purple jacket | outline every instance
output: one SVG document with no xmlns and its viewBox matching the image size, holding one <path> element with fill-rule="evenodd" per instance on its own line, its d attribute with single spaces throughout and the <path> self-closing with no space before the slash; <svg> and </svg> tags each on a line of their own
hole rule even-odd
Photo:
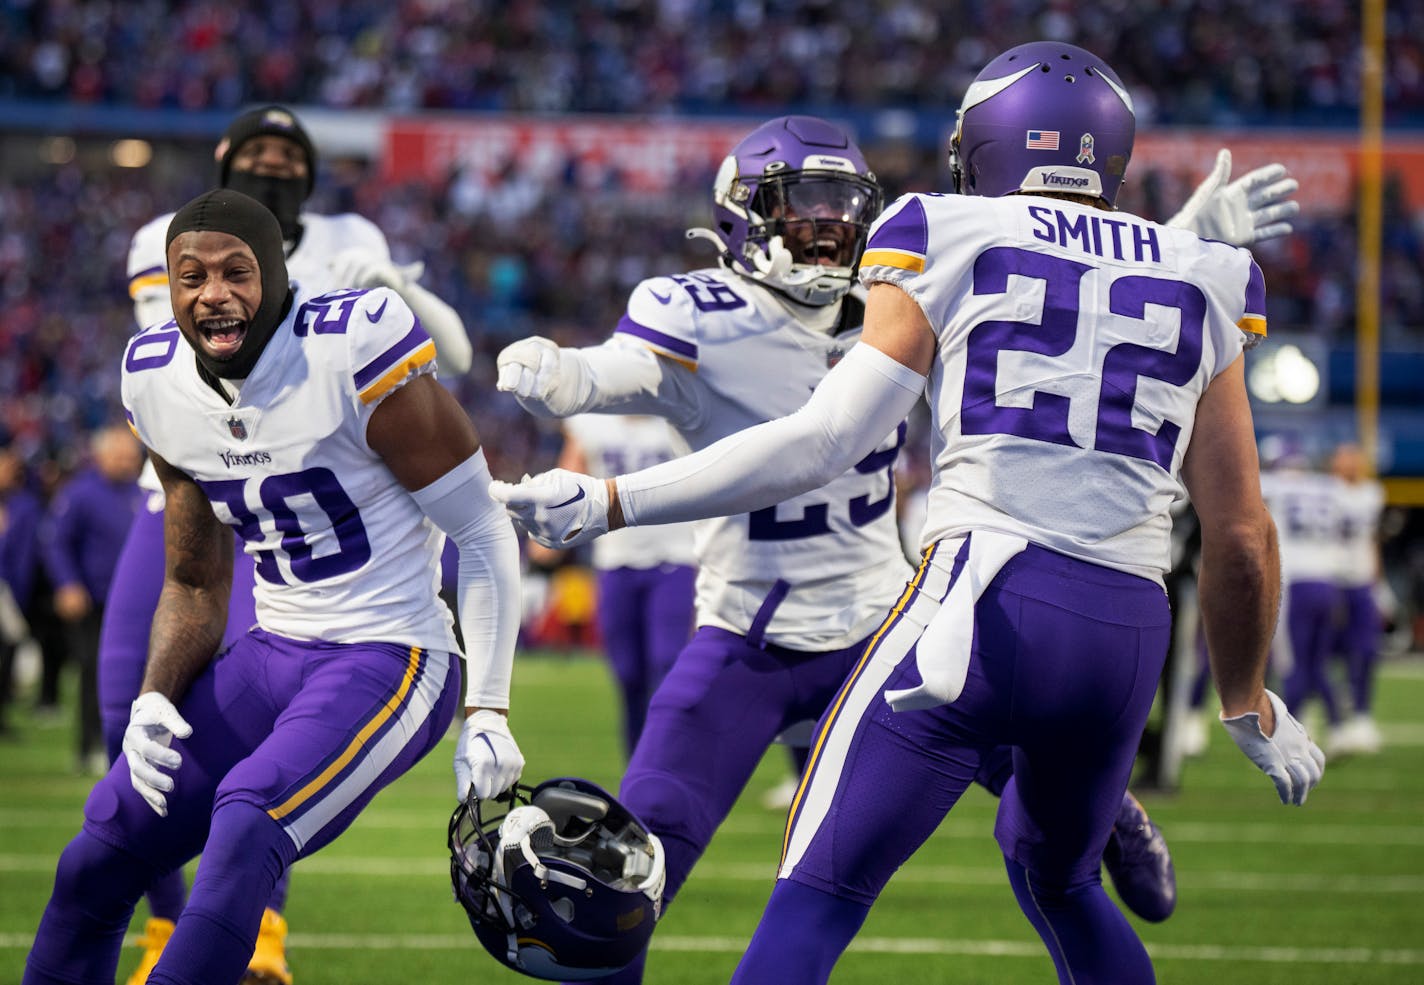
<svg viewBox="0 0 1424 985">
<path fill-rule="evenodd" d="M 9 494 L 0 504 L 5 519 L 0 524 L 0 581 L 7 583 L 18 607 L 27 613 L 32 598 L 39 561 L 38 538 L 44 511 L 42 500 L 37 493 L 28 488 L 19 488 Z"/>
<path fill-rule="evenodd" d="M 56 588 L 73 583 L 81 583 L 100 606 L 108 593 L 110 581 L 134 514 L 141 501 L 141 492 L 136 482 L 112 482 L 90 466 L 77 472 L 55 495 L 41 530 L 41 550 L 47 573 Z"/>
</svg>

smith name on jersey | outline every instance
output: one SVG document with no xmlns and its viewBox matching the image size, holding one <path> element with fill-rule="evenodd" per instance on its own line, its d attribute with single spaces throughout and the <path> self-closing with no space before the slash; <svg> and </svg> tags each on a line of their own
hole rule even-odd
<svg viewBox="0 0 1424 985">
<path fill-rule="evenodd" d="M 859 272 L 863 283 L 890 282 L 917 301 L 937 335 L 938 353 L 929 379 L 937 415 L 931 437 L 935 479 L 929 494 L 924 544 L 981 528 L 1018 536 L 1062 553 L 1160 581 L 1170 566 L 1170 505 L 1185 494 L 1177 476 L 1193 430 L 1197 403 L 1208 384 L 1242 354 L 1244 332 L 1265 333 L 1264 280 L 1249 252 L 1133 216 L 1067 201 L 1030 196 L 994 198 L 913 194 L 898 199 L 873 226 Z"/>
<path fill-rule="evenodd" d="M 855 643 L 874 629 L 911 573 L 900 549 L 894 506 L 893 465 L 905 436 L 903 426 L 857 466 L 820 489 L 750 514 L 700 521 L 696 528 L 699 623 L 746 634 L 758 616 L 770 611 L 764 634 L 769 643 L 810 651 L 835 649 Z M 772 292 L 724 269 L 705 269 L 682 275 L 649 279 L 635 288 L 615 335 L 647 346 L 671 363 L 664 372 L 685 374 L 678 392 L 694 406 L 661 408 L 694 450 L 755 425 L 790 414 L 802 406 L 827 372 L 860 337 L 862 303 L 854 297 L 820 310 L 791 305 Z M 761 609 L 770 598 L 775 611 Z"/>
<path fill-rule="evenodd" d="M 312 295 L 298 290 L 290 310 L 231 404 L 199 376 L 195 353 L 173 321 L 148 328 L 131 339 L 123 359 L 122 394 L 131 425 L 147 447 L 202 486 L 220 520 L 235 528 L 256 565 L 256 612 L 261 628 L 289 638 L 338 642 L 385 641 L 454 652 L 449 610 L 438 602 L 438 558 L 444 539 L 366 441 L 366 425 L 381 400 L 418 374 L 434 373 L 435 345 L 397 293 L 379 288 Z"/>
</svg>

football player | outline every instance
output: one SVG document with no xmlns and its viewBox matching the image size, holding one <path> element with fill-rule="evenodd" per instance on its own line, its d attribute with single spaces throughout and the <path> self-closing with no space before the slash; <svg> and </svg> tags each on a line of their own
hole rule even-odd
<svg viewBox="0 0 1424 985">
<path fill-rule="evenodd" d="M 172 985 L 238 981 L 248 965 L 271 892 L 284 870 L 339 836 L 378 791 L 404 773 L 443 737 L 456 707 L 459 674 L 450 613 L 436 596 L 442 530 L 459 552 L 459 613 L 467 657 L 466 719 L 454 767 L 460 796 L 493 797 L 516 782 L 524 761 L 506 723 L 510 673 L 519 617 L 517 541 L 509 522 L 487 499 L 488 472 L 474 426 L 434 376 L 435 346 L 405 301 L 390 287 L 315 293 L 289 285 L 281 227 L 270 211 L 246 195 L 222 188 L 196 198 L 174 215 L 166 234 L 173 317 L 134 336 L 123 358 L 122 394 L 133 428 L 149 449 L 165 495 L 165 570 L 144 675 L 122 742 L 124 757 L 90 792 L 82 830 L 61 854 L 53 892 L 28 959 L 25 983 L 112 981 L 133 904 L 154 879 L 204 854 L 191 894 L 148 981 Z M 256 625 L 222 651 L 232 574 L 232 532 L 255 562 Z"/>
<path fill-rule="evenodd" d="M 231 122 L 215 150 L 219 184 L 246 194 L 265 204 L 280 221 L 288 276 L 305 289 L 319 293 L 333 288 L 383 286 L 395 290 L 417 316 L 436 344 L 440 373 L 460 375 L 471 365 L 472 348 L 461 319 L 453 309 L 417 283 L 421 265 L 394 266 L 385 237 L 372 222 L 356 214 L 323 215 L 302 210 L 314 186 L 318 157 L 310 136 L 295 115 L 281 106 L 265 106 L 242 114 Z M 149 628 L 158 600 L 163 568 L 163 496 L 151 465 L 140 481 L 150 495 L 131 525 L 105 607 L 99 658 L 104 731 L 111 761 L 117 758 L 133 698 L 137 697 L 147 651 Z M 141 329 L 173 318 L 164 243 L 172 212 L 153 219 L 134 234 L 128 256 L 128 278 L 137 329 Z M 163 877 L 147 892 L 151 915 L 139 943 L 144 952 L 128 984 L 141 985 L 157 961 L 183 903 L 185 888 L 181 871 Z M 286 923 L 282 913 L 287 893 L 285 874 L 270 900 L 248 976 L 250 984 L 291 985 L 291 975 L 285 956 Z M 229 643 L 253 625 L 253 561 L 237 553 L 227 636 Z"/>
<path fill-rule="evenodd" d="M 1132 101 L 1109 66 L 1073 45 L 1041 43 L 1014 48 L 989 64 L 965 96 L 951 152 L 959 195 L 906 195 L 877 220 L 860 261 L 860 279 L 869 289 L 863 334 L 797 411 L 658 467 L 607 481 L 557 471 L 493 490 L 517 518 L 549 543 L 575 544 L 613 527 L 717 516 L 755 516 L 795 501 L 803 511 L 777 522 L 852 521 L 865 506 L 825 495 L 860 463 L 879 462 L 907 413 L 929 396 L 934 470 L 920 566 L 908 582 L 856 589 L 891 602 L 817 726 L 812 757 L 790 815 L 779 881 L 735 982 L 824 982 L 889 877 L 936 827 L 998 748 L 1012 746 L 1012 776 L 1002 790 L 996 832 L 1019 904 L 1051 950 L 1061 981 L 1150 982 L 1154 976 L 1142 942 L 1101 887 L 1100 870 L 1162 667 L 1172 620 L 1161 580 L 1169 562 L 1170 507 L 1184 474 L 1203 523 L 1203 600 L 1227 729 L 1291 803 L 1300 803 L 1321 775 L 1323 757 L 1262 681 L 1278 588 L 1274 531 L 1260 498 L 1250 413 L 1242 380 L 1243 329 L 1264 331 L 1264 286 L 1250 252 L 1111 210 L 1133 147 Z"/>
<path fill-rule="evenodd" d="M 499 354 L 499 384 L 535 415 L 562 417 L 592 411 L 661 414 L 698 450 L 796 410 L 860 338 L 865 294 L 852 286 L 870 224 L 881 210 L 881 191 L 861 152 L 839 127 L 818 118 L 791 115 L 761 125 L 731 150 L 714 182 L 714 228 L 689 232 L 710 240 L 719 252 L 719 266 L 645 281 L 636 288 L 612 339 L 599 346 L 570 350 L 538 337 L 519 341 Z M 674 897 L 775 736 L 830 707 L 874 630 L 913 574 L 900 548 L 894 503 L 895 463 L 906 432 L 902 422 L 887 428 L 875 444 L 816 487 L 710 520 L 698 528 L 698 628 L 654 697 L 618 796 L 659 835 L 667 851 L 666 903 Z M 1175 903 L 1175 882 L 1165 844 L 1134 798 L 1120 791 L 1116 879 L 1121 895 L 1145 919 L 1164 920 Z M 1288 231 L 1291 208 L 1276 200 L 1296 187 L 1276 168 L 1225 186 L 1229 156 L 1192 200 L 1183 221 L 1208 217 L 1252 237 Z M 995 793 L 1002 793 L 1011 771 L 1010 749 L 1004 745 L 969 771 Z M 640 962 L 612 979 L 619 982 L 641 981 Z M 814 452 L 788 449 L 788 467 Z"/>
<path fill-rule="evenodd" d="M 1307 700 L 1318 695 L 1326 714 L 1326 750 L 1333 755 L 1338 751 L 1344 719 L 1327 667 L 1337 641 L 1336 619 L 1343 597 L 1337 578 L 1340 566 L 1341 503 L 1338 480 L 1314 468 L 1304 455 L 1291 453 L 1262 475 L 1262 494 L 1279 530 L 1283 584 L 1280 640 L 1284 670 L 1282 696 L 1293 713 L 1300 714 Z"/>
<path fill-rule="evenodd" d="M 1370 466 L 1362 448 L 1351 441 L 1336 446 L 1330 461 L 1331 472 L 1338 481 L 1337 494 L 1340 519 L 1340 568 L 1337 577 L 1345 608 L 1345 619 L 1336 648 L 1346 656 L 1353 715 L 1345 723 L 1338 738 L 1344 753 L 1378 753 L 1382 743 L 1381 733 L 1371 715 L 1374 675 L 1382 631 L 1380 595 L 1389 596 L 1382 569 L 1379 546 L 1380 523 L 1385 501 L 1383 485 L 1370 475 Z"/>
</svg>

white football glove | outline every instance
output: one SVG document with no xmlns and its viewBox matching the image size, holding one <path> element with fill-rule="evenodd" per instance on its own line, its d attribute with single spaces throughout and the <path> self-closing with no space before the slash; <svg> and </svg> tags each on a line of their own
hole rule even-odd
<svg viewBox="0 0 1424 985">
<path fill-rule="evenodd" d="M 405 272 L 407 268 L 402 268 L 389 261 L 380 259 L 358 248 L 351 248 L 338 253 L 330 262 L 331 281 L 340 288 L 359 288 L 388 287 L 398 291 L 405 287 L 407 280 Z M 415 264 L 410 266 L 423 268 L 423 264 Z"/>
<path fill-rule="evenodd" d="M 1322 778 L 1326 760 L 1324 754 L 1309 737 L 1300 723 L 1290 714 L 1282 700 L 1268 689 L 1267 695 L 1274 710 L 1276 721 L 1274 734 L 1268 738 L 1261 730 L 1257 711 L 1230 718 L 1221 718 L 1222 723 L 1241 751 L 1274 782 L 1283 804 L 1303 805 L 1309 792 Z"/>
<path fill-rule="evenodd" d="M 1191 229 L 1202 237 L 1244 247 L 1260 241 L 1286 235 L 1294 231 L 1290 219 L 1300 212 L 1300 203 L 1288 197 L 1298 191 L 1298 182 L 1289 176 L 1284 165 L 1277 163 L 1259 168 L 1226 185 L 1233 164 L 1230 150 L 1223 148 L 1219 150 L 1214 169 L 1193 193 L 1181 209 L 1166 225 Z"/>
<path fill-rule="evenodd" d="M 165 794 L 174 788 L 174 779 L 162 770 L 177 770 L 182 762 L 181 753 L 169 747 L 173 737 L 186 738 L 192 734 L 192 728 L 181 716 L 169 699 L 159 692 L 151 691 L 142 694 L 132 702 L 130 719 L 122 741 L 122 748 L 129 767 L 132 786 L 159 816 L 166 817 L 168 813 Z"/>
<path fill-rule="evenodd" d="M 489 709 L 480 709 L 466 719 L 458 740 L 454 760 L 457 798 L 463 800 L 472 792 L 477 799 L 488 799 L 503 793 L 517 781 L 526 762 L 509 729 L 506 716 Z"/>
<path fill-rule="evenodd" d="M 591 393 L 592 383 L 583 360 L 576 350 L 562 349 L 550 339 L 534 336 L 516 342 L 504 348 L 497 356 L 497 390 L 513 393 L 522 407 L 536 415 L 550 417 L 566 417 L 576 412 Z"/>
<path fill-rule="evenodd" d="M 555 469 L 532 478 L 526 475 L 518 484 L 495 480 L 490 485 L 490 496 L 503 506 L 517 525 L 536 541 L 547 547 L 558 549 L 573 547 L 587 542 L 608 531 L 609 502 L 605 480 L 562 469 Z"/>
</svg>

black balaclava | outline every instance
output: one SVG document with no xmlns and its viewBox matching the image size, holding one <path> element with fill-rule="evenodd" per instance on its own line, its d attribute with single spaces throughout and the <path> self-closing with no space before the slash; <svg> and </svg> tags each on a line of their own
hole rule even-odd
<svg viewBox="0 0 1424 985">
<path fill-rule="evenodd" d="M 271 210 L 278 220 L 285 240 L 296 240 L 300 233 L 299 215 L 301 207 L 313 189 L 317 163 L 315 148 L 308 134 L 293 114 L 285 108 L 273 105 L 251 110 L 239 116 L 229 125 L 216 149 L 220 186 L 233 189 L 254 198 Z M 252 138 L 266 133 L 292 139 L 301 146 L 307 158 L 308 172 L 305 178 L 280 178 L 233 170 L 231 166 L 234 154 L 243 143 Z"/>
<path fill-rule="evenodd" d="M 177 236 L 189 231 L 216 231 L 231 234 L 248 245 L 257 260 L 261 280 L 262 298 L 250 322 L 242 345 L 233 358 L 221 361 L 210 359 L 199 346 L 194 347 L 199 365 L 213 375 L 226 379 L 242 379 L 247 377 L 290 308 L 291 298 L 281 230 L 273 214 L 255 199 L 231 189 L 216 189 L 191 200 L 176 213 L 168 226 L 165 244 L 165 254 Z"/>
</svg>

